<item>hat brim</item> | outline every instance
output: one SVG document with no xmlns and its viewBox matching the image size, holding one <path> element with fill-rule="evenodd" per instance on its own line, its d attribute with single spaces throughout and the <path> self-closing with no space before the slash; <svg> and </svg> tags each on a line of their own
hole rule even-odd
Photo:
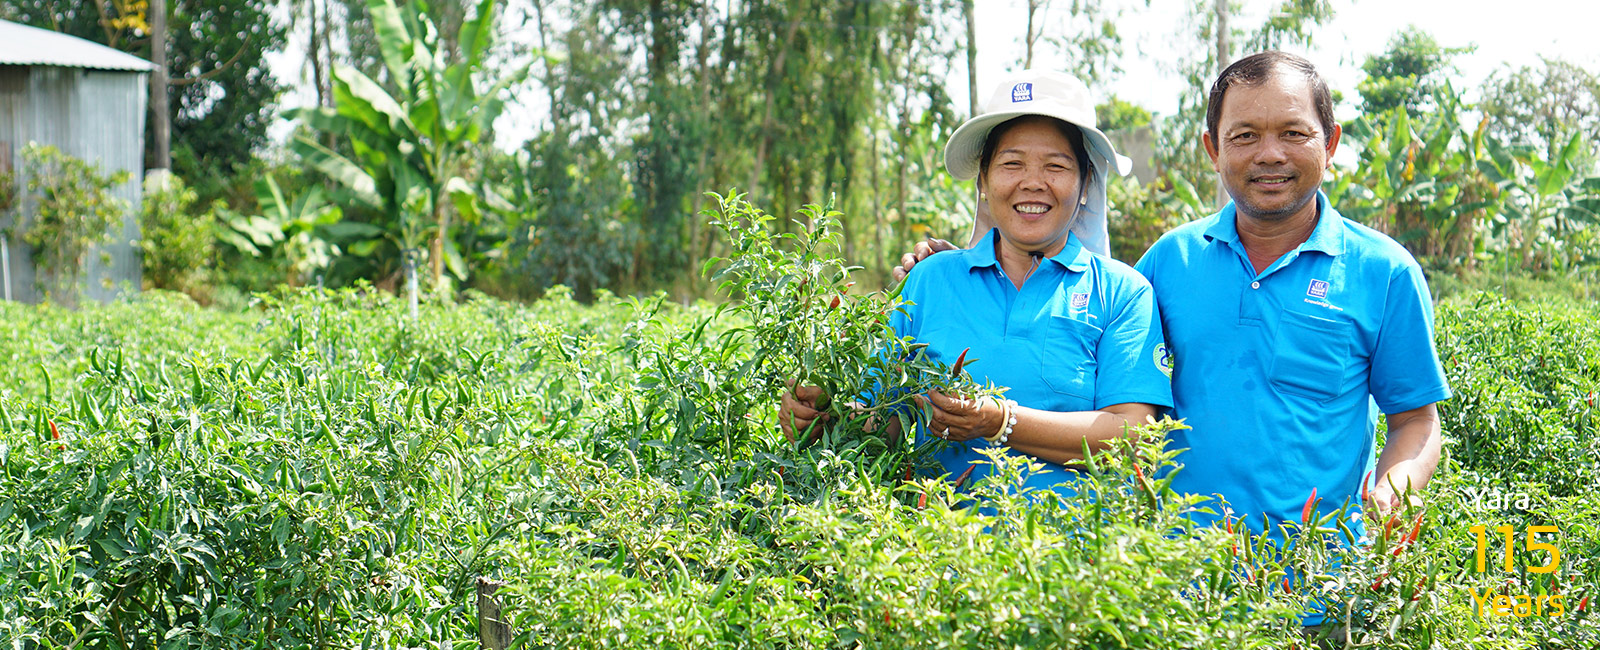
<svg viewBox="0 0 1600 650">
<path fill-rule="evenodd" d="M 1107 136 L 1095 127 L 1083 125 L 1056 115 L 1034 111 L 1009 111 L 983 114 L 968 120 L 954 132 L 947 143 L 945 165 L 948 172 L 957 180 L 974 180 L 978 175 L 983 144 L 992 128 L 1006 121 L 1020 116 L 1037 115 L 1059 119 L 1078 128 L 1084 136 L 1084 143 L 1102 181 L 1106 179 L 1103 171 L 1115 170 L 1118 176 L 1126 176 L 1132 169 L 1132 160 L 1117 153 Z"/>
</svg>

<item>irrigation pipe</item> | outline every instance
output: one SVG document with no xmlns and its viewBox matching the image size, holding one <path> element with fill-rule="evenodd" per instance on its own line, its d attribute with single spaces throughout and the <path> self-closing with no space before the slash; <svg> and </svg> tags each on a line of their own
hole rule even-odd
<svg viewBox="0 0 1600 650">
<path fill-rule="evenodd" d="M 12 293 L 9 263 L 9 250 L 8 239 L 0 235 L 0 282 L 4 287 L 4 299 L 8 302 L 12 301 Z"/>
</svg>

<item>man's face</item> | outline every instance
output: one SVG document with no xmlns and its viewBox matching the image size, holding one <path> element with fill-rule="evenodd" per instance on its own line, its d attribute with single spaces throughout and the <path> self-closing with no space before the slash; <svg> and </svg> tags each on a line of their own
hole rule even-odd
<svg viewBox="0 0 1600 650">
<path fill-rule="evenodd" d="M 1235 203 L 1239 216 L 1262 221 L 1279 221 L 1308 212 L 1315 217 L 1315 195 L 1336 148 L 1341 131 L 1335 124 L 1331 133 L 1324 133 L 1316 113 L 1308 80 L 1296 72 L 1277 72 L 1254 86 L 1235 85 L 1224 96 L 1216 133 L 1203 135 L 1204 144 L 1223 185 Z"/>
</svg>

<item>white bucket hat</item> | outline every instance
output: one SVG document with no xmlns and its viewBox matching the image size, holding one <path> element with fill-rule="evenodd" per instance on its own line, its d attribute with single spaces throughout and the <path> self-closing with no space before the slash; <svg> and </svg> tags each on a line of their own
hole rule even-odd
<svg viewBox="0 0 1600 650">
<path fill-rule="evenodd" d="M 1115 169 L 1120 177 L 1131 172 L 1132 161 L 1116 152 L 1108 138 L 1097 128 L 1093 100 L 1086 85 L 1075 77 L 1055 71 L 1029 69 L 1014 74 L 999 84 L 980 113 L 962 124 L 951 136 L 945 149 L 947 170 L 958 180 L 972 180 L 978 176 L 982 147 L 991 130 L 1005 121 L 1021 116 L 1039 115 L 1057 118 L 1079 128 L 1094 169 L 1093 179 L 1086 191 L 1088 201 L 1078 210 L 1078 218 L 1072 229 L 1084 246 L 1091 251 L 1109 255 L 1109 243 L 1106 224 L 1107 208 L 1106 190 L 1109 171 Z"/>
</svg>

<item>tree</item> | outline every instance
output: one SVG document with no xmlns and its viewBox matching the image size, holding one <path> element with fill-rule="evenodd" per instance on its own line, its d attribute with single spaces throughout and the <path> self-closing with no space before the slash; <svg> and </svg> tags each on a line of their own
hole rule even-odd
<svg viewBox="0 0 1600 650">
<path fill-rule="evenodd" d="M 282 49 L 287 33 L 280 21 L 274 19 L 276 0 L 166 0 L 168 93 L 170 107 L 172 168 L 196 187 L 203 203 L 218 191 L 217 179 L 224 178 L 266 144 L 268 127 L 275 116 L 277 98 L 282 89 L 270 72 L 265 53 Z M 151 59 L 152 29 L 146 3 L 115 0 L 0 0 L 0 18 L 70 34 Z M 146 167 L 159 167 L 157 127 L 159 121 L 154 115 L 147 123 Z M 151 110 L 159 110 L 160 100 L 151 100 Z"/>
<path fill-rule="evenodd" d="M 1540 66 L 1525 66 L 1515 70 L 1504 68 L 1495 72 L 1481 87 L 1480 108 L 1488 119 L 1488 131 L 1491 137 L 1506 143 L 1536 147 L 1544 152 L 1546 161 L 1560 157 L 1563 148 L 1575 134 L 1589 134 L 1582 168 L 1591 169 L 1600 154 L 1600 138 L 1592 137 L 1600 131 L 1600 75 L 1571 62 L 1552 58 L 1543 58 Z"/>
<path fill-rule="evenodd" d="M 1226 0 L 1191 0 L 1188 8 L 1189 20 L 1182 24 L 1196 26 L 1189 52 L 1168 57 L 1172 70 L 1187 80 L 1188 89 L 1181 94 L 1176 113 L 1155 122 L 1157 148 L 1154 160 L 1159 172 L 1168 176 L 1178 185 L 1186 186 L 1185 196 L 1217 197 L 1219 206 L 1227 198 L 1217 182 L 1209 161 L 1198 141 L 1205 127 L 1204 118 L 1210 85 L 1234 58 L 1232 43 L 1245 42 L 1252 51 L 1307 45 L 1313 41 L 1313 29 L 1333 18 L 1335 11 L 1331 0 L 1283 0 L 1274 6 L 1258 24 L 1235 14 L 1235 8 Z"/>
<path fill-rule="evenodd" d="M 484 57 L 495 36 L 496 0 L 481 0 L 475 15 L 463 23 L 458 36 L 463 59 L 447 65 L 435 26 L 414 4 L 399 8 L 393 0 L 368 0 L 389 81 L 387 88 L 357 70 L 345 66 L 334 71 L 335 109 L 302 109 L 295 113 L 316 129 L 336 131 L 348 139 L 354 155 L 347 157 L 304 135 L 293 142 L 295 150 L 342 188 L 341 197 L 352 205 L 382 213 L 390 235 L 406 257 L 407 286 L 414 308 L 417 293 L 415 263 L 424 238 L 428 241 L 431 280 L 438 286 L 445 268 L 463 280 L 468 272 L 451 237 L 452 214 L 475 220 L 480 210 L 481 187 L 472 181 L 474 148 L 504 107 L 503 93 L 525 75 L 526 67 L 494 80 L 484 79 Z"/>
<path fill-rule="evenodd" d="M 1452 48 L 1440 46 L 1430 34 L 1414 26 L 1410 26 L 1393 36 L 1386 52 L 1368 57 L 1361 67 L 1368 77 L 1356 86 L 1362 98 L 1362 113 L 1377 114 L 1401 107 L 1414 116 L 1427 109 L 1434 94 L 1455 70 L 1452 60 L 1455 56 L 1472 51 L 1471 47 Z"/>
</svg>

